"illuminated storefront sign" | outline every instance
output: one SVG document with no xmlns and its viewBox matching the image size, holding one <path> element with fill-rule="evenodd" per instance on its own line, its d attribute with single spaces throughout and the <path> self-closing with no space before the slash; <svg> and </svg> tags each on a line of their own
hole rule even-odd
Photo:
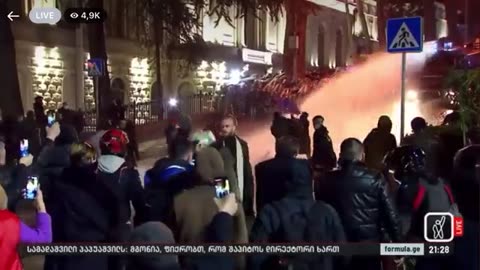
<svg viewBox="0 0 480 270">
<path fill-rule="evenodd" d="M 242 60 L 245 62 L 261 64 L 268 65 L 272 65 L 272 58 L 273 54 L 269 52 L 265 52 L 261 51 L 246 49 L 242 49 Z"/>
</svg>

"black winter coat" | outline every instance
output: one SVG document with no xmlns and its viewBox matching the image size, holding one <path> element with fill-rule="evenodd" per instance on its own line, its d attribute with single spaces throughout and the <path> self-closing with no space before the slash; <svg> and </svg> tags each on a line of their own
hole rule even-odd
<svg viewBox="0 0 480 270">
<path fill-rule="evenodd" d="M 314 131 L 313 138 L 313 147 L 312 162 L 315 167 L 320 167 L 329 170 L 335 167 L 337 160 L 336 155 L 333 148 L 333 144 L 328 131 L 326 127 L 322 127 Z"/>
<path fill-rule="evenodd" d="M 132 204 L 135 211 L 134 224 L 139 225 L 147 220 L 147 215 L 148 211 L 144 189 L 142 187 L 138 171 L 135 169 L 124 166 L 119 169 L 114 173 L 110 173 L 98 171 L 97 176 L 98 181 L 102 181 L 114 195 L 117 206 L 116 211 L 119 211 L 119 223 L 125 224 L 130 221 L 131 211 L 130 203 Z"/>
<path fill-rule="evenodd" d="M 49 210 L 52 217 L 52 221 L 61 225 L 54 228 L 54 242 L 61 242 L 86 243 L 106 243 L 110 241 L 111 230 L 117 227 L 118 212 L 113 210 L 115 202 L 113 195 L 101 182 L 97 182 L 93 168 L 74 168 L 70 167 L 65 169 L 55 188 L 54 208 Z M 69 270 L 92 269 L 107 269 L 108 261 L 108 256 L 52 256 L 48 259 L 60 269 Z"/>
<path fill-rule="evenodd" d="M 383 238 L 383 232 L 385 229 L 391 240 L 397 242 L 401 239 L 401 234 L 398 216 L 393 203 L 389 197 L 386 182 L 381 174 L 375 171 L 369 169 L 362 163 L 357 162 L 353 163 L 343 164 L 342 168 L 331 172 L 327 174 L 325 182 L 316 192 L 316 198 L 326 202 L 334 207 L 342 220 L 348 241 L 354 242 L 367 241 L 380 242 Z"/>
<path fill-rule="evenodd" d="M 256 204 L 257 212 L 260 212 L 264 206 L 275 201 L 282 199 L 287 193 L 286 183 L 289 181 L 289 164 L 295 159 L 292 157 L 284 157 L 276 156 L 275 158 L 259 163 L 255 168 L 256 192 Z"/>
<path fill-rule="evenodd" d="M 322 202 L 315 202 L 310 194 L 291 194 L 281 200 L 267 205 L 261 210 L 254 223 L 250 237 L 250 241 L 254 243 L 286 243 L 313 242 L 336 243 L 345 242 L 345 234 L 340 219 L 334 209 L 330 206 Z M 288 266 L 280 266 L 278 261 L 286 259 L 295 264 L 294 269 L 311 270 L 319 269 L 328 270 L 343 269 L 348 259 L 344 257 L 320 256 L 298 256 L 293 258 L 264 255 L 262 254 L 249 256 L 248 269 L 259 270 L 274 270 L 286 268 Z M 315 228 L 312 235 L 311 228 Z"/>
</svg>

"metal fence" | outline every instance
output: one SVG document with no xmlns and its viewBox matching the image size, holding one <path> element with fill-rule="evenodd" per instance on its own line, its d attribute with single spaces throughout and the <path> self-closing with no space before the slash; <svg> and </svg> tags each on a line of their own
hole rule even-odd
<svg viewBox="0 0 480 270">
<path fill-rule="evenodd" d="M 236 97 L 228 102 L 224 95 L 195 94 L 191 96 L 179 98 L 178 103 L 176 106 L 180 112 L 192 116 L 210 113 L 230 114 L 238 116 L 248 116 L 254 118 L 267 111 L 266 106 L 262 103 L 246 106 L 248 102 L 240 97 Z M 162 120 L 167 119 L 169 111 L 175 109 L 168 102 L 154 101 L 142 103 L 132 103 L 125 106 L 125 119 L 132 121 L 137 126 L 148 125 L 153 123 L 157 123 Z M 95 132 L 97 124 L 96 114 L 95 111 L 87 111 L 85 114 L 86 125 L 84 129 L 87 132 Z M 259 99 L 263 100 L 264 98 Z"/>
</svg>

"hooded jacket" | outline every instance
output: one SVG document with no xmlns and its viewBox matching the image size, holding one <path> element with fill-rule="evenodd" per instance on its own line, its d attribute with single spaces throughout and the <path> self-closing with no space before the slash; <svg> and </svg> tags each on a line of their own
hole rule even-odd
<svg viewBox="0 0 480 270">
<path fill-rule="evenodd" d="M 390 133 L 390 130 L 375 128 L 369 133 L 363 142 L 365 150 L 365 161 L 366 165 L 373 169 L 381 170 L 383 166 L 383 160 L 385 155 L 397 147 L 396 140 L 395 136 Z"/>
<path fill-rule="evenodd" d="M 197 153 L 196 168 L 190 175 L 196 183 L 195 187 L 184 191 L 175 197 L 174 202 L 174 209 L 176 220 L 176 226 L 177 240 L 182 243 L 193 243 L 204 242 L 206 237 L 205 229 L 217 212 L 217 207 L 214 202 L 215 194 L 215 188 L 213 185 L 213 178 L 225 176 L 224 164 L 220 154 L 217 150 L 211 147 L 207 147 Z M 247 237 L 245 218 L 243 209 L 240 209 L 235 219 L 236 229 L 235 238 L 235 242 L 240 243 L 246 243 Z"/>
<path fill-rule="evenodd" d="M 328 129 L 324 125 L 314 131 L 313 138 L 313 148 L 312 161 L 314 165 L 322 167 L 328 170 L 335 167 L 337 159 L 333 147 L 332 141 L 329 135 Z"/>
<path fill-rule="evenodd" d="M 256 219 L 251 232 L 250 241 L 258 243 L 284 243 L 289 242 L 293 243 L 318 242 L 341 242 L 346 240 L 341 222 L 335 210 L 330 206 L 322 202 L 315 202 L 312 190 L 312 174 L 307 160 L 290 159 L 285 165 L 288 169 L 284 171 L 286 175 L 284 185 L 287 192 L 281 199 L 268 204 L 263 207 Z M 248 269 L 264 269 L 268 270 L 281 269 L 280 262 L 287 258 L 288 266 L 294 266 L 293 269 L 306 269 L 310 270 L 319 269 L 329 270 L 338 269 L 342 263 L 331 257 L 321 256 L 273 256 L 264 254 L 249 256 Z"/>
<path fill-rule="evenodd" d="M 145 195 L 140 179 L 138 171 L 136 169 L 127 167 L 124 159 L 120 157 L 112 155 L 102 155 L 98 160 L 98 166 L 97 179 L 104 182 L 114 195 L 119 207 L 119 224 L 125 224 L 129 222 L 131 214 L 130 202 L 132 204 L 135 210 L 135 217 L 134 222 L 138 224 L 146 220 L 147 206 Z"/>
<path fill-rule="evenodd" d="M 65 169 L 63 172 L 59 182 L 55 185 L 56 189 L 55 203 L 56 207 L 51 213 L 53 222 L 62 226 L 55 226 L 55 241 L 62 243 L 68 242 L 81 243 L 100 243 L 109 241 L 110 231 L 115 228 L 118 212 L 116 209 L 117 205 L 112 193 L 107 189 L 103 183 L 96 181 L 95 167 L 91 165 L 89 166 L 73 166 Z M 108 256 L 104 255 L 96 256 L 66 256 L 62 257 L 54 256 L 48 259 L 56 263 L 58 269 L 69 270 L 94 269 L 106 269 L 108 262 Z"/>
<path fill-rule="evenodd" d="M 286 183 L 290 181 L 289 164 L 296 159 L 293 157 L 285 157 L 277 155 L 275 158 L 259 163 L 255 168 L 256 190 L 256 202 L 257 212 L 261 211 L 264 206 L 280 199 L 287 195 Z"/>
<path fill-rule="evenodd" d="M 40 181 L 46 202 L 48 205 L 51 196 L 55 196 L 52 193 L 56 182 L 60 176 L 64 168 L 70 167 L 70 148 L 72 144 L 78 142 L 78 135 L 72 126 L 62 124 L 60 127 L 60 133 L 54 142 L 47 140 L 40 153 L 37 159 L 36 166 L 40 174 Z"/>
<path fill-rule="evenodd" d="M 160 222 L 148 222 L 134 229 L 131 235 L 129 242 L 134 243 L 145 244 L 150 243 L 175 244 L 173 234 L 169 228 L 164 224 Z M 180 266 L 176 255 L 166 255 L 152 254 L 154 255 L 132 256 L 129 259 L 128 270 L 180 270 Z"/>
<path fill-rule="evenodd" d="M 168 158 L 164 158 L 156 162 L 153 168 L 147 171 L 144 178 L 144 183 L 146 195 L 146 199 L 149 207 L 148 221 L 159 221 L 168 224 L 172 221 L 170 219 L 173 211 L 173 198 L 179 193 L 185 189 L 190 188 L 193 184 L 189 173 L 192 171 L 192 165 L 183 160 L 176 160 Z"/>
</svg>

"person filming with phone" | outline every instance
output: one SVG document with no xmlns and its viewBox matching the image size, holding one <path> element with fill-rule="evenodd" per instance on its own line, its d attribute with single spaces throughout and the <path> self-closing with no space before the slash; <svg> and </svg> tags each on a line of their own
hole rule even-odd
<svg viewBox="0 0 480 270">
<path fill-rule="evenodd" d="M 28 140 L 22 140 L 17 148 L 20 152 L 20 157 L 16 164 L 7 164 L 6 160 L 7 152 L 4 142 L 0 142 L 0 184 L 4 187 L 7 194 L 9 198 L 8 205 L 8 210 L 14 211 L 16 206 L 16 202 L 21 198 L 21 191 L 27 183 L 26 181 L 33 161 L 33 156 L 29 154 L 28 147 Z M 25 149 L 25 144 L 27 146 Z"/>
<path fill-rule="evenodd" d="M 221 198 L 230 194 L 230 184 L 228 180 L 225 176 L 225 169 L 221 154 L 214 147 L 206 147 L 196 152 L 196 158 L 195 171 L 191 173 L 191 177 L 195 180 L 195 187 L 184 191 L 174 197 L 174 211 L 175 221 L 171 228 L 174 232 L 178 243 L 184 244 L 193 243 L 204 243 L 210 240 L 207 230 L 210 223 L 218 212 L 218 207 L 213 198 Z M 242 207 L 240 203 L 233 219 L 233 225 L 231 230 L 234 230 L 232 243 L 247 243 L 248 239 L 245 215 Z M 183 265 L 187 269 L 198 269 L 193 267 L 204 262 L 204 258 L 191 256 L 184 258 Z M 237 266 L 241 266 L 243 263 L 241 258 L 238 257 Z"/>
<path fill-rule="evenodd" d="M 51 243 L 52 237 L 51 218 L 47 212 L 43 198 L 42 192 L 38 184 L 38 180 L 30 179 L 24 192 L 24 198 L 33 201 L 36 209 L 36 225 L 32 228 L 21 221 L 17 215 L 7 210 L 8 198 L 4 189 L 0 185 L 0 269 L 5 270 L 19 270 L 23 269 L 21 261 L 17 252 L 18 245 L 22 243 L 40 243 L 42 244 Z"/>
</svg>

